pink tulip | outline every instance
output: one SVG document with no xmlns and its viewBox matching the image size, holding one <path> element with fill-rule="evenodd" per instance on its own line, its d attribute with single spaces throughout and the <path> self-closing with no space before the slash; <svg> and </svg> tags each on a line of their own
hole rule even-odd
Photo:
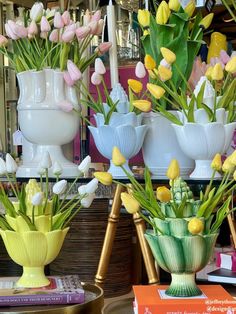
<svg viewBox="0 0 236 314">
<path fill-rule="evenodd" d="M 67 11 L 66 11 L 62 14 L 62 18 L 64 25 L 69 25 L 70 23 L 70 13 Z"/>
<path fill-rule="evenodd" d="M 135 71 L 135 73 L 136 77 L 141 79 L 145 77 L 146 75 L 146 70 L 144 64 L 140 61 L 139 61 L 136 66 Z"/>
<path fill-rule="evenodd" d="M 15 23 L 14 21 L 10 20 L 9 19 L 6 25 L 5 23 L 5 27 L 7 35 L 14 40 L 21 38 L 26 38 L 28 34 L 28 33 L 27 29 L 23 26 Z"/>
<path fill-rule="evenodd" d="M 104 26 L 104 20 L 102 19 L 101 18 L 98 22 L 98 27 L 96 33 L 96 35 L 100 35 L 102 33 Z"/>
<path fill-rule="evenodd" d="M 58 29 L 54 29 L 51 33 L 49 37 L 49 39 L 50 41 L 55 43 L 59 42 L 59 30 Z"/>
<path fill-rule="evenodd" d="M 96 86 L 101 84 L 102 80 L 102 76 L 99 74 L 95 72 L 94 72 L 91 77 L 91 82 L 93 85 L 97 85 Z"/>
<path fill-rule="evenodd" d="M 76 32 L 72 31 L 68 30 L 70 31 L 65 31 L 62 35 L 61 37 L 62 41 L 66 43 L 70 42 L 74 39 L 75 33 Z"/>
<path fill-rule="evenodd" d="M 83 25 L 86 26 L 91 22 L 91 15 L 88 9 L 87 9 L 83 18 Z"/>
<path fill-rule="evenodd" d="M 98 10 L 92 15 L 91 20 L 91 21 L 95 21 L 98 22 L 101 18 L 101 12 L 102 11 Z"/>
<path fill-rule="evenodd" d="M 49 38 L 48 37 L 48 32 L 41 32 L 40 34 L 40 38 L 45 39 Z"/>
<path fill-rule="evenodd" d="M 67 63 L 67 68 L 70 76 L 72 80 L 76 81 L 80 79 L 81 79 L 82 75 L 81 72 L 77 66 L 70 60 L 68 60 Z"/>
<path fill-rule="evenodd" d="M 101 59 L 100 58 L 96 58 L 95 61 L 95 71 L 97 74 L 104 75 L 106 73 L 106 69 Z"/>
<path fill-rule="evenodd" d="M 65 100 L 63 101 L 62 101 L 58 104 L 59 108 L 65 112 L 69 113 L 70 112 L 73 110 L 73 105 L 69 102 Z"/>
<path fill-rule="evenodd" d="M 60 13 L 61 12 L 56 12 L 54 16 L 54 22 L 53 20 L 54 26 L 54 27 L 59 29 L 64 27 L 64 22 Z"/>
<path fill-rule="evenodd" d="M 110 42 L 104 42 L 100 44 L 99 45 L 96 49 L 95 51 L 99 54 L 97 55 L 102 55 L 106 53 L 112 46 L 112 43 Z"/>
<path fill-rule="evenodd" d="M 80 40 L 86 37 L 87 37 L 88 33 L 89 35 L 91 30 L 90 27 L 86 26 L 83 26 L 76 29 L 76 35 L 78 40 Z"/>
<path fill-rule="evenodd" d="M 33 20 L 32 20 L 28 28 L 28 36 L 31 35 L 29 36 L 34 36 L 38 34 L 38 28 L 36 22 Z"/>
<path fill-rule="evenodd" d="M 225 64 L 226 65 L 230 59 L 230 57 L 225 50 L 221 50 L 220 53 L 220 58 L 221 62 Z"/>
<path fill-rule="evenodd" d="M 19 39 L 18 35 L 16 35 L 14 31 L 12 29 L 8 23 L 6 23 L 5 26 L 5 30 L 8 37 L 14 40 L 15 40 Z"/>
<path fill-rule="evenodd" d="M 75 32 L 77 27 L 76 26 L 76 25 L 73 21 L 71 24 L 65 27 L 65 31 L 74 31 Z"/>
<path fill-rule="evenodd" d="M 71 77 L 68 71 L 65 71 L 63 74 L 64 79 L 67 85 L 71 87 L 75 84 L 75 81 L 71 79 Z"/>
<path fill-rule="evenodd" d="M 223 70 L 225 66 L 224 64 L 220 59 L 219 57 L 212 57 L 210 60 L 210 65 L 213 66 L 214 66 L 218 63 L 220 63 L 222 67 Z"/>
<path fill-rule="evenodd" d="M 6 47 L 8 43 L 8 39 L 4 36 L 0 34 L 0 47 Z"/>
<path fill-rule="evenodd" d="M 44 15 L 41 20 L 40 25 L 41 32 L 49 32 L 51 29 L 51 27 L 46 17 Z"/>
<path fill-rule="evenodd" d="M 93 21 L 89 23 L 88 26 L 89 26 L 91 30 L 90 33 L 94 35 L 95 35 L 98 29 L 98 22 L 97 21 Z"/>
</svg>

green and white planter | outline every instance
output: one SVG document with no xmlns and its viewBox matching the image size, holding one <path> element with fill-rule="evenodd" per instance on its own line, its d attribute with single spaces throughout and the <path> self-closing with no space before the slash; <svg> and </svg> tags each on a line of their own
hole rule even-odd
<svg viewBox="0 0 236 314">
<path fill-rule="evenodd" d="M 166 291 L 167 295 L 178 297 L 188 297 L 197 296 L 203 294 L 197 286 L 195 282 L 195 274 L 206 266 L 212 254 L 218 234 L 205 234 L 205 229 L 203 234 L 193 235 L 189 233 L 187 226 L 191 217 L 188 218 L 166 218 L 164 221 L 157 218 L 153 219 L 155 224 L 164 234 L 159 234 L 152 231 L 147 231 L 145 235 L 151 249 L 154 257 L 159 266 L 164 270 L 171 273 L 172 279 L 170 286 Z"/>
</svg>

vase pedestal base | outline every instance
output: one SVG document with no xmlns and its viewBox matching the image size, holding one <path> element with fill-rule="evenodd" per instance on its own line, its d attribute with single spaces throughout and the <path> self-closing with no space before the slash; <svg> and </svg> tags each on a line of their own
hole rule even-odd
<svg viewBox="0 0 236 314">
<path fill-rule="evenodd" d="M 39 266 L 41 267 L 23 267 L 23 273 L 19 280 L 16 283 L 18 287 L 31 288 L 35 288 L 42 287 L 46 286 L 50 284 L 50 282 L 44 273 L 44 266 Z"/>
<path fill-rule="evenodd" d="M 166 291 L 165 293 L 170 296 L 177 297 L 190 297 L 202 295 L 202 291 L 198 288 L 195 282 L 195 273 L 182 273 L 180 274 L 171 274 L 172 279 L 171 283 L 169 287 Z"/>
<path fill-rule="evenodd" d="M 194 171 L 191 173 L 190 178 L 193 179 L 203 179 L 210 180 L 212 176 L 213 172 L 213 170 L 211 167 L 212 160 L 195 160 L 195 164 L 196 164 Z M 214 178 L 217 179 L 221 178 L 221 176 L 217 171 Z"/>
<path fill-rule="evenodd" d="M 113 177 L 114 178 L 127 178 L 126 174 L 125 173 L 121 167 L 117 166 L 114 165 L 111 159 L 110 162 L 110 166 L 108 171 Z M 130 168 L 128 162 L 129 164 L 129 161 L 125 161 L 127 162 L 123 165 L 124 169 L 132 175 L 133 175 L 133 174 Z"/>
</svg>

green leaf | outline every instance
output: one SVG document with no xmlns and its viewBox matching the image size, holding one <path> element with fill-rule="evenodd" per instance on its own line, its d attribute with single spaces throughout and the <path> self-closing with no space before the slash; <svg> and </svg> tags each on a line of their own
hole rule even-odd
<svg viewBox="0 0 236 314">
<path fill-rule="evenodd" d="M 205 89 L 206 82 L 205 80 L 201 86 L 200 90 L 196 98 L 197 109 L 201 108 L 201 105 L 203 102 L 204 93 Z"/>
<path fill-rule="evenodd" d="M 175 115 L 168 111 L 164 109 L 160 106 L 157 107 L 157 108 L 160 113 L 169 120 L 173 123 L 179 125 L 181 125 L 182 127 L 183 124 Z"/>
<path fill-rule="evenodd" d="M 193 40 L 194 40 L 197 35 L 199 31 L 199 24 L 202 19 L 202 14 L 200 10 L 198 10 L 196 17 L 195 15 L 194 23 L 191 33 L 190 39 Z"/>
<path fill-rule="evenodd" d="M 194 123 L 195 121 L 194 117 L 195 101 L 194 97 L 192 97 L 190 103 L 189 102 L 188 113 L 188 122 L 190 122 Z"/>
</svg>

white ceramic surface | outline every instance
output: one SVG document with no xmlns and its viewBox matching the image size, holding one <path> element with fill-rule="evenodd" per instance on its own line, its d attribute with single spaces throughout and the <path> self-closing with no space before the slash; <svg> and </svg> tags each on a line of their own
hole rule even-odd
<svg viewBox="0 0 236 314">
<path fill-rule="evenodd" d="M 78 175 L 78 170 L 76 165 L 65 158 L 61 146 L 72 141 L 76 135 L 79 129 L 79 116 L 73 112 L 66 113 L 59 108 L 59 103 L 66 100 L 72 103 L 75 109 L 79 109 L 78 101 L 75 89 L 66 85 L 63 77 L 63 73 L 59 71 L 50 69 L 46 69 L 42 71 L 28 71 L 17 74 L 20 90 L 20 94 L 18 104 L 18 117 L 21 130 L 26 140 L 33 145 L 28 144 L 23 148 L 24 153 L 27 158 L 23 158 L 23 165 L 18 168 L 17 177 L 23 177 L 38 176 L 38 170 L 39 164 L 42 158 L 42 154 L 47 150 L 50 154 L 53 162 L 58 161 L 61 165 L 63 169 L 62 176 L 69 177 L 74 177 Z M 28 154 L 26 150 L 27 148 L 31 150 Z M 50 171 L 48 175 L 52 175 Z"/>
<path fill-rule="evenodd" d="M 166 172 L 169 165 L 172 159 L 177 159 L 180 165 L 181 172 L 181 176 L 185 176 L 189 175 L 194 167 L 194 161 L 190 158 L 185 155 L 181 149 L 178 142 L 174 131 L 169 120 L 157 113 L 149 113 L 144 115 L 143 124 L 147 125 L 148 129 L 147 134 L 145 137 L 142 149 L 145 164 L 150 170 L 154 176 L 160 177 L 165 177 Z"/>
</svg>

